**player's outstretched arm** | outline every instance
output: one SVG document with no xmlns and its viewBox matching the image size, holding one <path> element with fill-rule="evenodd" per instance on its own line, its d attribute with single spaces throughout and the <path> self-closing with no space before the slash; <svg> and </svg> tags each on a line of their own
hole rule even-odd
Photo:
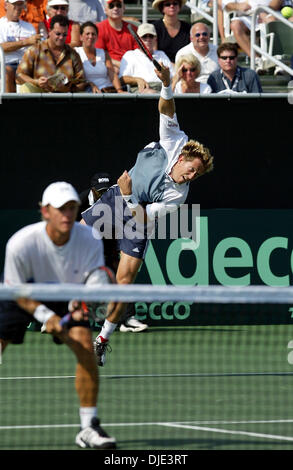
<svg viewBox="0 0 293 470">
<path fill-rule="evenodd" d="M 158 77 L 162 82 L 162 88 L 159 101 L 158 108 L 160 113 L 168 116 L 173 118 L 175 111 L 175 103 L 172 90 L 170 72 L 169 68 L 161 64 L 161 71 L 155 70 Z"/>
</svg>

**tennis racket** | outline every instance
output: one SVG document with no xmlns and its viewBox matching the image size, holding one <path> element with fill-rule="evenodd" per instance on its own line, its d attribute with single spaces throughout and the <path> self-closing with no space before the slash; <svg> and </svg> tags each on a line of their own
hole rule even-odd
<svg viewBox="0 0 293 470">
<path fill-rule="evenodd" d="M 127 26 L 129 31 L 132 35 L 139 46 L 146 56 L 151 60 L 158 71 L 161 71 L 162 69 L 161 65 L 154 59 L 151 53 L 142 40 L 132 28 L 131 24 L 128 24 Z"/>
<path fill-rule="evenodd" d="M 92 302 L 88 302 L 72 300 L 68 306 L 70 312 L 60 319 L 60 324 L 64 329 L 75 321 L 88 320 L 92 323 L 103 321 L 111 312 L 108 311 L 108 301 Z M 105 266 L 92 269 L 86 276 L 84 283 L 86 285 L 92 285 L 97 286 L 97 289 L 106 284 L 116 284 L 116 279 L 112 270 Z M 113 302 L 112 312 L 115 306 Z"/>
</svg>

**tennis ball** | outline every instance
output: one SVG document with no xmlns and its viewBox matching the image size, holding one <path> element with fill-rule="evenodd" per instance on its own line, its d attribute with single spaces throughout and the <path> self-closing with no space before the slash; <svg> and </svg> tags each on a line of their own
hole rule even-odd
<svg viewBox="0 0 293 470">
<path fill-rule="evenodd" d="M 284 17 L 286 18 L 290 18 L 293 14 L 293 8 L 288 6 L 287 6 L 283 8 L 282 8 L 281 12 Z"/>
</svg>

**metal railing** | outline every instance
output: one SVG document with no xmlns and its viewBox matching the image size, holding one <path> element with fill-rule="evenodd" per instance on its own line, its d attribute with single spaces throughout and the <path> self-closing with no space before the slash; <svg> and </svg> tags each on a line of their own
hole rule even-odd
<svg viewBox="0 0 293 470">
<path fill-rule="evenodd" d="M 252 14 L 251 35 L 251 55 L 250 68 L 255 70 L 255 53 L 258 52 L 262 56 L 263 56 L 271 61 L 281 68 L 289 74 L 293 76 L 293 69 L 289 67 L 285 64 L 273 56 L 256 45 L 256 23 L 258 14 L 262 11 L 266 11 L 268 13 L 272 14 L 275 18 L 283 23 L 288 27 L 293 28 L 293 23 L 287 20 L 278 12 L 266 6 L 256 7 Z M 293 56 L 293 49 L 292 54 Z"/>
</svg>

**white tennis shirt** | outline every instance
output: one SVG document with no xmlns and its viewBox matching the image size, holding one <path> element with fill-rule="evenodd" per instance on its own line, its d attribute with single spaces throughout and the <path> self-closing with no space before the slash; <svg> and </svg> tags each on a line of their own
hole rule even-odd
<svg viewBox="0 0 293 470">
<path fill-rule="evenodd" d="M 37 33 L 33 25 L 27 22 L 20 20 L 15 22 L 11 21 L 8 21 L 7 17 L 2 17 L 0 20 L 0 44 L 7 42 L 13 42 L 23 40 L 28 38 Z M 27 47 L 23 47 L 14 51 L 5 53 L 5 64 L 19 63 Z"/>
<path fill-rule="evenodd" d="M 165 187 L 162 202 L 155 202 L 146 206 L 147 215 L 150 220 L 154 220 L 157 217 L 164 216 L 168 212 L 172 212 L 178 209 L 179 206 L 185 202 L 189 191 L 189 182 L 182 184 L 175 183 L 169 174 L 172 168 L 177 161 L 184 146 L 188 140 L 188 138 L 184 131 L 180 130 L 176 114 L 171 118 L 163 114 L 160 114 L 160 119 L 159 132 L 160 138 L 159 142 L 161 146 L 166 152 L 168 160 L 168 164 L 165 173 L 165 179 L 164 183 Z M 157 143 L 153 142 L 144 148 L 153 148 Z"/>
<path fill-rule="evenodd" d="M 99 239 L 94 238 L 91 227 L 75 223 L 72 229 L 69 241 L 62 246 L 58 246 L 53 243 L 46 231 L 46 222 L 40 222 L 26 226 L 21 229 L 12 236 L 7 243 L 4 270 L 4 283 L 9 284 L 15 284 L 31 282 L 40 283 L 83 283 L 88 272 L 95 268 L 104 265 L 103 242 Z"/>
</svg>

